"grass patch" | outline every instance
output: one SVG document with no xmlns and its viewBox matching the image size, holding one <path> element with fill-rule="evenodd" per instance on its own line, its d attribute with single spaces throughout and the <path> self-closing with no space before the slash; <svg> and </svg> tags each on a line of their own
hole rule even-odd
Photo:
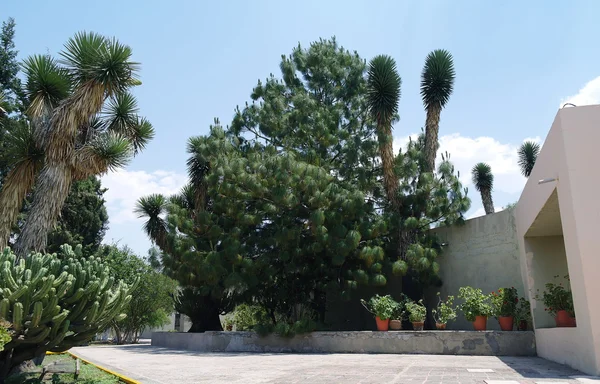
<svg viewBox="0 0 600 384">
<path fill-rule="evenodd" d="M 38 379 L 41 373 L 41 366 L 37 371 L 28 372 L 7 378 L 6 384 L 46 384 L 50 383 L 55 384 L 111 384 L 120 382 L 119 378 L 105 372 L 93 366 L 80 361 L 80 373 L 78 378 L 74 379 L 74 373 L 62 373 L 56 374 L 50 373 L 46 374 L 45 378 L 42 382 Z M 42 366 L 45 366 L 54 362 L 64 362 L 73 364 L 73 372 L 75 365 L 75 360 L 71 355 L 65 354 L 59 355 L 47 355 L 44 360 Z"/>
</svg>

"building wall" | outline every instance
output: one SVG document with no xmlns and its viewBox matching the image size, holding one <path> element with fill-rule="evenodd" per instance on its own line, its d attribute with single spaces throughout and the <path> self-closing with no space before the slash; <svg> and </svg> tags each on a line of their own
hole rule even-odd
<svg viewBox="0 0 600 384">
<path fill-rule="evenodd" d="M 538 355 L 573 367 L 589 374 L 600 374 L 600 317 L 600 258 L 598 254 L 598 223 L 600 219 L 600 200 L 598 196 L 600 181 L 596 176 L 593 155 L 600 140 L 600 106 L 586 106 L 559 110 L 517 205 L 516 217 L 523 278 L 528 287 L 536 287 L 544 282 L 537 281 L 536 263 L 531 263 L 532 255 L 526 248 L 526 242 L 530 242 L 531 230 L 537 226 L 536 221 L 544 212 L 544 207 L 553 193 L 557 193 L 561 226 L 577 322 L 577 327 L 569 330 L 554 328 L 535 329 Z M 538 322 L 539 306 L 544 304 L 532 301 L 534 323 Z M 553 182 L 538 184 L 538 180 L 554 178 Z M 535 236 L 544 236 L 539 232 Z"/>
<path fill-rule="evenodd" d="M 517 242 L 514 209 L 510 209 L 466 221 L 465 225 L 440 228 L 432 230 L 441 240 L 447 244 L 438 260 L 440 264 L 440 275 L 444 284 L 438 289 L 442 297 L 453 295 L 457 297 L 460 286 L 470 286 L 482 289 L 485 294 L 502 287 L 516 287 L 520 295 L 524 295 L 524 290 L 520 272 L 519 252 Z M 449 329 L 472 329 L 472 326 L 459 311 L 459 319 L 447 325 Z M 495 319 L 488 319 L 488 329 L 499 330 L 499 325 Z M 430 298 L 436 293 L 432 291 L 428 293 Z"/>
</svg>

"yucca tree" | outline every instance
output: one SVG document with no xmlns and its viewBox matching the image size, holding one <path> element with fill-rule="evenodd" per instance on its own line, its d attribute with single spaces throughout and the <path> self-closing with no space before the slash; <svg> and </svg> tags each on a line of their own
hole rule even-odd
<svg viewBox="0 0 600 384">
<path fill-rule="evenodd" d="M 519 147 L 518 152 L 518 163 L 521 169 L 522 174 L 526 177 L 529 177 L 535 164 L 538 155 L 540 150 L 540 144 L 530 141 L 526 141 Z"/>
<path fill-rule="evenodd" d="M 401 93 L 401 78 L 397 71 L 394 59 L 385 55 L 378 55 L 370 61 L 368 72 L 368 100 L 369 110 L 373 118 L 377 123 L 377 128 L 379 147 L 379 151 L 382 162 L 384 187 L 389 202 L 398 210 L 399 200 L 398 194 L 399 181 L 394 169 L 394 157 L 393 146 L 392 123 L 396 116 L 398 111 L 398 105 Z"/>
<path fill-rule="evenodd" d="M 493 183 L 494 177 L 492 173 L 491 168 L 488 164 L 480 162 L 475 165 L 472 170 L 472 180 L 476 190 L 480 192 L 484 209 L 486 214 L 491 214 L 495 212 L 494 207 L 493 201 L 491 193 L 493 189 Z"/>
<path fill-rule="evenodd" d="M 452 55 L 447 50 L 435 50 L 427 55 L 421 78 L 421 88 L 420 92 L 426 112 L 425 137 L 425 172 L 433 172 L 435 168 L 435 162 L 438 145 L 439 125 L 441 112 L 447 103 L 453 91 L 455 77 L 455 73 Z"/>
<path fill-rule="evenodd" d="M 67 42 L 59 63 L 47 56 L 35 56 L 27 61 L 24 66 L 27 77 L 27 90 L 31 104 L 28 111 L 33 139 L 36 147 L 43 152 L 43 164 L 35 179 L 35 190 L 29 216 L 14 247 L 20 255 L 45 249 L 47 234 L 56 221 L 73 181 L 104 173 L 123 166 L 131 157 L 144 148 L 153 135 L 153 129 L 150 123 L 137 115 L 137 106 L 134 98 L 127 92 L 131 87 L 140 84 L 136 74 L 140 66 L 131 60 L 131 49 L 115 40 L 93 33 L 79 33 Z M 0 207 L 14 208 L 22 202 L 22 195 L 13 190 L 5 193 L 0 201 Z M 7 223 L 3 222 L 3 233 L 5 237 Z M 6 241 L 0 238 L 0 246 Z M 21 186 L 20 192 L 27 189 Z"/>
</svg>

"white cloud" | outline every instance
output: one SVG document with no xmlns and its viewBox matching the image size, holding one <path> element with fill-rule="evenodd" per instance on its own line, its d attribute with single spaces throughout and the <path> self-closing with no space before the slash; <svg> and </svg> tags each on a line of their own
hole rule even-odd
<svg viewBox="0 0 600 384">
<path fill-rule="evenodd" d="M 456 170 L 460 172 L 460 177 L 462 184 L 469 187 L 471 198 L 473 199 L 474 188 L 471 182 L 471 170 L 476 163 L 483 162 L 489 164 L 494 175 L 494 190 L 512 194 L 520 193 L 526 181 L 519 171 L 517 152 L 519 145 L 523 142 L 503 143 L 491 137 L 483 136 L 473 138 L 462 136 L 459 132 L 439 137 L 440 147 L 437 160 L 441 161 L 441 154 L 446 152 L 450 153 L 450 160 L 454 165 Z M 405 147 L 409 137 L 394 139 L 394 148 L 395 152 Z M 526 138 L 522 141 L 529 140 L 541 142 L 539 136 L 534 138 Z M 415 138 L 416 134 L 409 136 Z"/>
<path fill-rule="evenodd" d="M 137 218 L 133 211 L 136 203 L 140 197 L 151 194 L 156 194 L 171 195 L 177 193 L 187 181 L 187 176 L 173 172 L 159 170 L 151 172 L 119 170 L 102 177 L 102 186 L 109 189 L 104 195 L 109 216 L 110 224 L 119 224 L 134 223 L 139 231 L 141 220 Z"/>
<path fill-rule="evenodd" d="M 571 103 L 577 106 L 600 104 L 600 76 L 599 76 L 585 84 L 579 91 L 576 95 L 570 96 L 562 100 L 560 106 L 561 107 L 566 103 Z"/>
</svg>

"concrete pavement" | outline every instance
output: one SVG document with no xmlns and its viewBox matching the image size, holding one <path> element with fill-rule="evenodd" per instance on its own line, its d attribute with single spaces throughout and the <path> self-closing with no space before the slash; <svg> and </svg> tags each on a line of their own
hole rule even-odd
<svg viewBox="0 0 600 384">
<path fill-rule="evenodd" d="M 473 384 L 514 384 L 565 383 L 600 382 L 567 367 L 534 357 L 449 356 L 445 355 L 343 354 L 286 354 L 208 353 L 174 350 L 146 345 L 129 345 L 125 346 L 96 346 L 73 348 L 72 352 L 84 358 L 147 384 L 187 384 L 210 383 L 220 384 L 231 383 L 247 384 L 268 383 L 330 383 Z"/>
</svg>

